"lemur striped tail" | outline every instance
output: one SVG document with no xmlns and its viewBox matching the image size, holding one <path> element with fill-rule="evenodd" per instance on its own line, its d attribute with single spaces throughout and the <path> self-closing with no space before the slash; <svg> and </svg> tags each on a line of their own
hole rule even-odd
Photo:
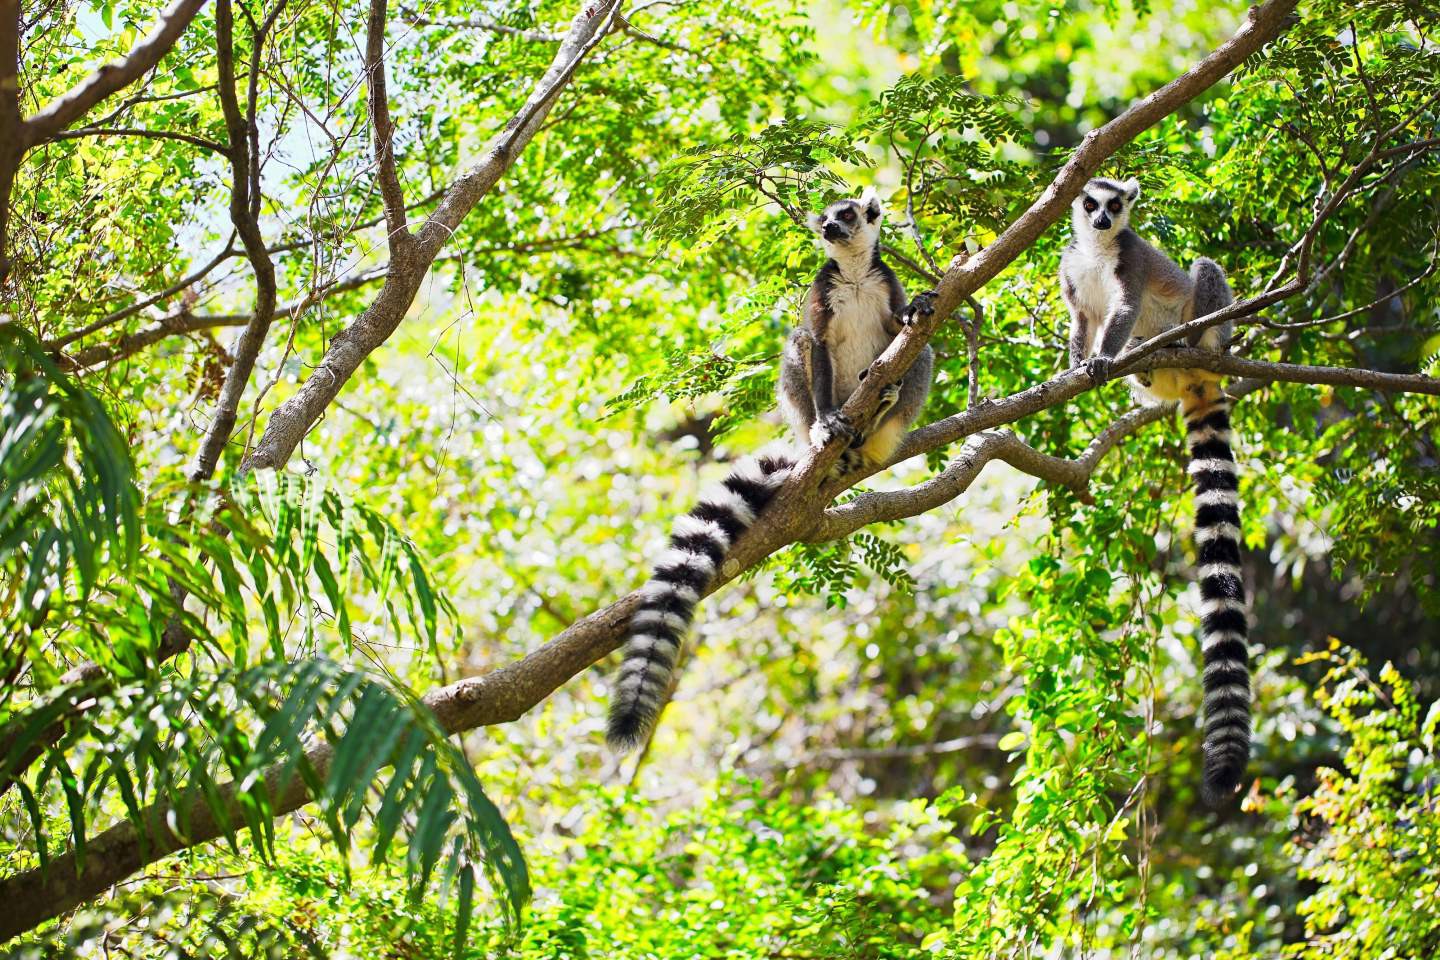
<svg viewBox="0 0 1440 960">
<path fill-rule="evenodd" d="M 651 579 L 642 590 L 641 606 L 633 617 L 608 717 L 607 742 L 616 750 L 627 751 L 641 744 L 647 737 L 668 694 L 682 641 L 693 619 L 695 607 L 733 543 L 750 527 L 792 471 L 795 461 L 787 454 L 775 452 L 743 458 L 724 480 L 703 492 L 696 507 L 676 521 L 668 546 L 655 563 Z"/>
<path fill-rule="evenodd" d="M 1223 806 L 1234 795 L 1245 774 L 1251 738 L 1251 692 L 1248 657 L 1246 601 L 1240 565 L 1240 528 L 1237 469 L 1232 449 L 1228 398 L 1214 382 L 1202 381 L 1187 391 L 1182 402 L 1190 449 L 1189 473 L 1195 481 L 1197 513 L 1195 530 L 1203 614 L 1202 629 L 1204 709 L 1204 800 L 1211 806 Z"/>
</svg>

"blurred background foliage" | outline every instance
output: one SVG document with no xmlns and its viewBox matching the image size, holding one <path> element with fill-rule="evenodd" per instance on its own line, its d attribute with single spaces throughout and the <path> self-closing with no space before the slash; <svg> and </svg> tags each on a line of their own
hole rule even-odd
<svg viewBox="0 0 1440 960">
<path fill-rule="evenodd" d="M 773 363 L 820 255 L 799 217 L 870 182 L 889 203 L 885 244 L 912 293 L 1023 211 L 1085 134 L 1190 65 L 1235 30 L 1245 6 L 1170 0 L 741 3 L 649 0 L 579 70 L 543 133 L 457 233 L 399 333 L 368 360 L 280 476 L 235 476 L 252 417 L 290 395 L 333 337 L 373 296 L 384 255 L 357 69 L 363 6 L 290 3 L 262 57 L 263 225 L 277 252 L 282 303 L 340 281 L 312 310 L 281 315 L 248 395 L 223 479 L 201 490 L 183 482 L 221 378 L 230 333 L 223 325 L 77 372 L 46 364 L 34 340 L 72 352 L 155 321 L 150 307 L 80 333 L 204 265 L 229 246 L 227 163 L 180 140 L 73 138 L 37 149 L 16 192 L 16 329 L 7 330 L 0 547 L 5 604 L 0 723 L 31 736 L 56 721 L 65 733 L 0 798 L 0 861 L 14 873 L 123 819 L 150 795 L 202 796 L 303 744 L 328 743 L 346 762 L 308 771 L 325 800 L 260 831 L 167 858 L 66 919 L 5 945 L 18 955 L 500 957 L 1434 957 L 1440 949 L 1440 832 L 1435 744 L 1440 697 L 1440 412 L 1433 398 L 1291 384 L 1268 385 L 1236 407 L 1258 666 L 1257 748 L 1242 810 L 1217 817 L 1199 803 L 1199 656 L 1181 436 L 1168 422 L 1133 435 L 1097 469 L 1091 504 L 997 464 L 957 503 L 823 547 L 793 547 L 706 603 L 659 733 L 638 757 L 618 762 L 601 743 L 609 663 L 585 672 L 519 720 L 445 741 L 413 701 L 432 685 L 497 669 L 639 584 L 672 515 L 731 460 L 774 436 Z M 1122 152 L 1105 173 L 1142 179 L 1141 230 L 1180 259 L 1219 258 L 1242 296 L 1260 289 L 1380 128 L 1409 117 L 1400 143 L 1440 134 L 1440 13 L 1427 3 L 1315 0 L 1286 38 Z M 1383 164 L 1319 232 L 1317 285 L 1240 328 L 1246 354 L 1256 358 L 1440 374 L 1437 155 L 1424 151 Z M 545 71 L 572 3 L 437 3 L 391 10 L 390 87 L 402 178 L 419 217 Z M 927 419 L 966 407 L 971 323 L 981 397 L 1011 394 L 1065 368 L 1065 313 L 1053 278 L 1068 230 L 1058 225 L 936 335 L 939 375 Z M 41 4 L 28 22 L 24 82 L 44 102 L 150 24 L 150 3 Z M 203 12 L 122 121 L 222 140 L 210 14 Z M 1015 425 L 1041 451 L 1072 456 L 1132 402 L 1116 383 Z M 154 309 L 243 317 L 254 293 L 243 259 L 232 258 Z M 408 744 L 410 766 L 386 773 L 366 760 L 397 749 L 347 732 L 379 724 Z M 955 450 L 873 479 L 876 486 L 918 481 Z M 196 639 L 170 660 L 162 627 L 178 616 Z M 67 671 L 87 661 L 103 671 L 78 683 Z"/>
</svg>

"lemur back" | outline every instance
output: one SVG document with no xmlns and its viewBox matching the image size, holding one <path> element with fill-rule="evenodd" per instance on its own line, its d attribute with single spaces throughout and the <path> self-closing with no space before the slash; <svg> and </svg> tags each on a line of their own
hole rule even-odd
<svg viewBox="0 0 1440 960">
<path fill-rule="evenodd" d="M 1247 613 L 1242 575 L 1238 483 L 1229 416 L 1229 399 L 1219 387 L 1219 376 L 1204 370 L 1162 369 L 1132 377 L 1133 388 L 1144 400 L 1179 401 L 1190 448 L 1189 473 L 1195 482 L 1197 559 L 1202 601 L 1202 640 L 1205 731 L 1203 792 L 1208 803 L 1218 806 L 1232 797 L 1244 776 L 1251 736 Z M 1139 183 L 1095 179 L 1088 184 L 1073 206 L 1074 236 L 1061 261 L 1061 291 L 1072 316 L 1070 355 L 1072 366 L 1085 366 L 1097 383 L 1108 376 L 1110 361 L 1125 347 L 1228 306 L 1234 298 L 1223 271 L 1214 261 L 1198 257 L 1189 274 L 1127 227 L 1130 210 L 1139 193 Z M 1229 345 L 1231 324 L 1213 326 L 1189 339 L 1189 345 L 1224 351 Z"/>
<path fill-rule="evenodd" d="M 606 740 L 617 750 L 633 749 L 647 738 L 670 691 L 681 646 L 700 598 L 706 593 L 731 546 L 752 525 L 790 475 L 806 442 L 822 447 L 834 435 L 850 436 L 853 444 L 836 468 L 842 474 L 866 462 L 876 466 L 889 459 L 904 432 L 920 413 L 931 382 L 932 354 L 927 346 L 900 384 L 886 386 L 879 409 L 866 429 L 857 430 L 838 412 L 875 360 L 885 350 L 902 325 L 894 317 L 907 309 L 903 288 L 879 255 L 880 204 L 869 191 L 858 201 L 841 200 L 810 220 L 830 256 L 811 286 L 803 322 L 790 336 L 783 351 L 778 391 L 781 409 L 795 444 L 742 459 L 722 482 L 703 492 L 696 507 L 677 521 L 668 545 L 658 557 L 632 622 L 610 709 Z M 915 309 L 929 310 L 929 300 L 921 296 Z"/>
</svg>

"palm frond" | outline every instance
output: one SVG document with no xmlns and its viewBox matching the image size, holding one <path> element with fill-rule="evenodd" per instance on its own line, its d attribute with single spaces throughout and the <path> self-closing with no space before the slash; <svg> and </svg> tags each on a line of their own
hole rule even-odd
<svg viewBox="0 0 1440 960">
<path fill-rule="evenodd" d="M 0 322 L 0 584 L 0 628 L 10 634 L 33 631 L 44 621 L 55 593 L 74 583 L 81 603 L 93 588 L 104 564 L 125 567 L 136 558 L 140 535 L 139 504 L 128 447 L 98 399 L 59 370 L 25 329 L 12 322 Z"/>
<path fill-rule="evenodd" d="M 421 702 L 369 675 L 319 658 L 293 662 L 273 661 L 212 676 L 168 676 L 116 687 L 71 721 L 63 739 L 51 745 L 38 739 L 54 720 L 45 706 L 12 722 L 18 734 L 0 763 L 0 780 L 14 777 L 31 825 L 35 862 L 44 867 L 58 848 L 69 848 L 83 869 L 87 840 L 105 820 L 103 799 L 118 796 L 143 845 L 156 844 L 158 830 L 185 836 L 194 816 L 212 817 L 237 853 L 239 832 L 248 829 L 254 850 L 265 860 L 274 857 L 276 801 L 299 780 L 307 788 L 334 845 L 345 854 L 365 842 L 373 863 L 388 862 L 396 836 L 406 833 L 404 869 L 416 897 L 440 876 L 442 888 L 457 888 L 460 909 L 471 910 L 477 869 L 488 869 L 510 915 L 517 917 L 531 891 L 523 856 L 502 815 L 485 793 L 473 769 Z M 44 760 L 30 777 L 14 767 L 36 745 L 44 747 Z M 175 815 L 157 820 L 152 805 L 159 802 Z"/>
</svg>

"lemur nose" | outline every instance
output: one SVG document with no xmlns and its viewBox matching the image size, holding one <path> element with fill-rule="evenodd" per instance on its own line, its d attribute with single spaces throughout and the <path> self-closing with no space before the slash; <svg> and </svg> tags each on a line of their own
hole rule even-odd
<svg viewBox="0 0 1440 960">
<path fill-rule="evenodd" d="M 1099 218 L 1094 221 L 1093 226 L 1098 230 L 1107 230 L 1111 227 L 1112 222 L 1109 216 L 1103 213 Z"/>
<path fill-rule="evenodd" d="M 823 228 L 823 235 L 825 240 L 837 240 L 844 237 L 844 231 L 840 224 L 832 221 L 825 224 Z"/>
</svg>

